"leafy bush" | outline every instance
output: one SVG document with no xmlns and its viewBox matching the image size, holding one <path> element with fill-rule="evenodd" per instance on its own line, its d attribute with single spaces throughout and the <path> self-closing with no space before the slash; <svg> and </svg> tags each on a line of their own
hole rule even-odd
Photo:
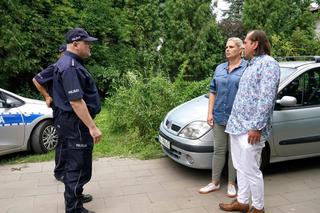
<svg viewBox="0 0 320 213">
<path fill-rule="evenodd" d="M 114 95 L 106 100 L 106 106 L 109 112 L 109 118 L 110 128 L 113 133 L 123 133 L 137 136 L 132 140 L 146 142 L 151 140 L 157 133 L 158 128 L 166 113 L 174 107 L 184 102 L 207 92 L 209 83 L 209 78 L 199 82 L 189 82 L 181 80 L 171 83 L 169 79 L 160 75 L 154 76 L 149 79 L 145 79 L 132 73 L 128 73 L 125 77 L 129 85 L 120 87 Z"/>
<path fill-rule="evenodd" d="M 319 55 L 320 51 L 320 46 L 319 37 L 314 36 L 314 34 L 311 34 L 305 31 L 298 29 L 294 31 L 293 31 L 292 35 L 288 38 L 283 35 L 282 34 L 278 35 L 275 34 L 271 36 L 272 48 L 272 55 L 277 56 L 304 56 Z"/>
</svg>

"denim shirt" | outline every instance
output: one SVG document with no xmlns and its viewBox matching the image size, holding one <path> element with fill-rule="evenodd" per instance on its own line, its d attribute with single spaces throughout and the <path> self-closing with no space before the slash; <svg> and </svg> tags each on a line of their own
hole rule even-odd
<svg viewBox="0 0 320 213">
<path fill-rule="evenodd" d="M 230 134 L 237 135 L 245 134 L 250 130 L 261 130 L 262 139 L 266 140 L 269 136 L 271 128 L 271 121 L 278 88 L 280 75 L 280 68 L 278 62 L 268 55 L 263 55 L 261 56 L 256 56 L 248 62 L 248 66 L 241 79 L 239 85 L 239 89 L 235 99 L 232 111 L 226 127 L 226 132 Z"/>
<path fill-rule="evenodd" d="M 219 65 L 216 69 L 212 80 L 210 84 L 210 93 L 214 93 L 216 96 L 214 104 L 213 115 L 214 122 L 220 125 L 226 125 L 230 115 L 235 97 L 237 92 L 240 79 L 248 63 L 244 60 L 242 60 L 239 66 L 235 68 L 232 72 L 228 73 L 228 62 Z"/>
</svg>

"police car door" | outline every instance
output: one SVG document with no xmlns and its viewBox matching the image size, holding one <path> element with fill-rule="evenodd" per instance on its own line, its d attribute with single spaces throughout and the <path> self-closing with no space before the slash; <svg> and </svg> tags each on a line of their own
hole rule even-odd
<svg viewBox="0 0 320 213">
<path fill-rule="evenodd" d="M 24 104 L 24 102 L 15 97 L 12 96 L 0 90 L 0 153 L 3 153 L 11 149 L 16 149 L 23 145 L 25 132 L 24 127 L 23 117 L 21 113 L 18 108 L 20 106 Z"/>
</svg>

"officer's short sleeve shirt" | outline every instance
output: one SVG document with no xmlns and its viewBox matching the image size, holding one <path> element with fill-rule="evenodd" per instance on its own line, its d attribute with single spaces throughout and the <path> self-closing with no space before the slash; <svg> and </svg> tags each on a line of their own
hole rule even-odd
<svg viewBox="0 0 320 213">
<path fill-rule="evenodd" d="M 91 114 L 94 115 L 100 112 L 101 108 L 100 99 L 96 86 L 91 76 L 84 66 L 82 61 L 79 57 L 74 54 L 70 52 L 66 51 L 64 55 L 55 63 L 56 69 L 54 72 L 54 100 L 56 104 L 61 110 L 66 111 L 73 111 L 69 101 L 72 101 L 82 99 L 84 100 Z"/>
<path fill-rule="evenodd" d="M 68 99 L 68 101 L 72 101 L 80 99 L 84 98 L 83 97 L 83 90 L 82 90 L 78 74 L 78 72 L 76 69 L 76 67 L 70 67 L 69 69 L 65 70 L 62 74 L 62 84 L 64 88 L 64 91 Z"/>
<path fill-rule="evenodd" d="M 54 67 L 53 63 L 46 68 L 44 69 L 40 72 L 34 77 L 35 79 L 41 86 L 46 87 L 48 92 L 51 97 L 52 95 L 52 83 L 53 77 Z"/>
<path fill-rule="evenodd" d="M 45 84 L 51 81 L 52 81 L 53 77 L 54 65 L 49 65 L 48 67 L 44 69 L 40 72 L 34 77 L 39 84 L 43 86 L 45 86 Z"/>
</svg>

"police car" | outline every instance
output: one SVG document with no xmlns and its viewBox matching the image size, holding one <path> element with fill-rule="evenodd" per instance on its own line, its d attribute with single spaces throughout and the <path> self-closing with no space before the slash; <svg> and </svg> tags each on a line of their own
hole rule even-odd
<svg viewBox="0 0 320 213">
<path fill-rule="evenodd" d="M 0 88 L 0 155 L 2 155 L 21 151 L 30 150 L 36 153 L 45 153 L 55 148 L 57 144 L 57 136 L 56 131 L 53 125 L 52 114 L 52 109 L 47 107 L 46 102 L 27 98 L 15 94 Z"/>
</svg>

